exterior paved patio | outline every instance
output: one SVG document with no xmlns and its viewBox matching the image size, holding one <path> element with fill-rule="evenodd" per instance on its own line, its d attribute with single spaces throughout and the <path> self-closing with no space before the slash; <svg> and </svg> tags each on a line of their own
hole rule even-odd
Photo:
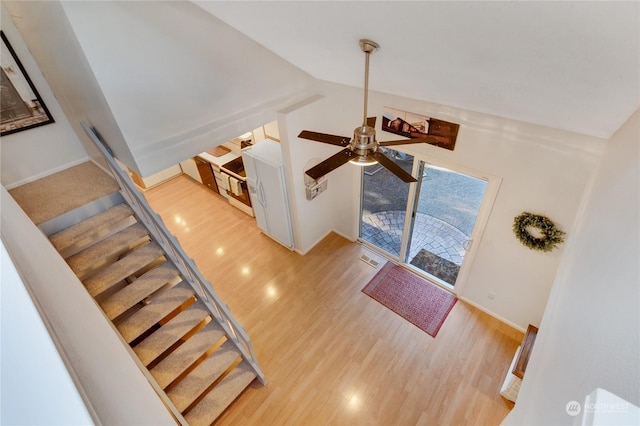
<svg viewBox="0 0 640 426">
<path fill-rule="evenodd" d="M 464 247 L 468 239 L 464 233 L 448 223 L 429 215 L 421 213 L 416 213 L 416 221 L 408 261 L 411 261 L 422 248 L 444 259 L 448 260 L 460 266 L 465 253 Z M 395 256 L 399 256 L 399 251 L 405 219 L 405 211 L 393 210 L 373 213 L 363 217 L 362 234 L 363 239 L 381 248 Z"/>
</svg>

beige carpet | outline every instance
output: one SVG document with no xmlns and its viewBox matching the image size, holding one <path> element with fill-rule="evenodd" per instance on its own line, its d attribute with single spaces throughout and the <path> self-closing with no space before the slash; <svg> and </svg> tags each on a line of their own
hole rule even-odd
<svg viewBox="0 0 640 426">
<path fill-rule="evenodd" d="M 15 188 L 9 191 L 11 195 L 32 220 L 37 225 L 118 190 L 118 186 L 115 180 L 92 162 L 87 162 Z"/>
</svg>

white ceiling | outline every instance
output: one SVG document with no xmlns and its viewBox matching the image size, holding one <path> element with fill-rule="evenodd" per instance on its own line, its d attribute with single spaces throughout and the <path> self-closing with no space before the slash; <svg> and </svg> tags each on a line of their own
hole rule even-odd
<svg viewBox="0 0 640 426">
<path fill-rule="evenodd" d="M 611 136 L 640 105 L 640 2 L 541 2 L 366 1 L 274 1 L 195 1 L 199 6 L 316 78 L 361 87 L 363 83 L 364 55 L 357 46 L 359 38 L 370 38 L 382 46 L 371 58 L 370 89 L 383 92 L 605 138 Z"/>
</svg>

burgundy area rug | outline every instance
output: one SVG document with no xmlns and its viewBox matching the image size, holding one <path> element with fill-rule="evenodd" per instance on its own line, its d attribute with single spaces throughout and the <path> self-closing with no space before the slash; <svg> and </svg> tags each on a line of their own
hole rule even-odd
<svg viewBox="0 0 640 426">
<path fill-rule="evenodd" d="M 407 270 L 388 261 L 382 268 L 362 290 L 366 294 L 430 335 L 435 337 L 457 300 L 455 296 L 435 285 L 430 283 Z"/>
</svg>

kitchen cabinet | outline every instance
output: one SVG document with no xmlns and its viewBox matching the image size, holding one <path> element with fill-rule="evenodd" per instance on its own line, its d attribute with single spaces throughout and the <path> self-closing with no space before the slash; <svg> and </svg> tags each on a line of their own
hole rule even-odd
<svg viewBox="0 0 640 426">
<path fill-rule="evenodd" d="M 204 152 L 197 155 L 196 159 L 208 162 L 213 172 L 218 188 L 219 194 L 228 199 L 227 188 L 228 190 L 228 180 L 223 177 L 220 169 L 221 165 L 226 163 L 240 156 L 236 154 L 229 148 L 229 152 L 223 155 L 213 155 L 209 152 Z"/>
<path fill-rule="evenodd" d="M 276 141 L 280 141 L 280 138 L 278 124 L 277 120 L 271 121 L 273 122 L 268 123 L 263 126 L 265 136 Z"/>
<path fill-rule="evenodd" d="M 196 181 L 200 183 L 203 183 L 200 176 L 199 171 L 196 164 L 196 160 L 194 158 L 190 158 L 180 163 L 180 166 L 183 172 L 184 173 L 189 176 Z"/>
<path fill-rule="evenodd" d="M 203 184 L 215 192 L 220 193 L 216 179 L 210 163 L 196 156 L 194 159 L 198 170 L 201 181 Z"/>
<path fill-rule="evenodd" d="M 160 172 L 145 178 L 143 178 L 146 188 L 157 185 L 165 181 L 182 173 L 181 167 L 177 164 L 170 167 Z"/>
<path fill-rule="evenodd" d="M 265 139 L 266 137 L 264 129 L 264 127 L 260 127 L 255 129 L 252 131 L 254 141 L 261 141 Z"/>
<path fill-rule="evenodd" d="M 226 198 L 230 198 L 229 197 L 227 193 L 228 185 L 227 181 L 223 176 L 218 165 L 211 164 L 216 182 L 218 187 L 219 193 Z"/>
<path fill-rule="evenodd" d="M 138 186 L 143 189 L 146 189 L 164 182 L 178 175 L 182 174 L 182 170 L 179 164 L 170 167 L 157 173 L 147 177 L 142 177 L 130 169 L 128 169 L 130 175 L 132 179 L 136 184 Z"/>
</svg>

